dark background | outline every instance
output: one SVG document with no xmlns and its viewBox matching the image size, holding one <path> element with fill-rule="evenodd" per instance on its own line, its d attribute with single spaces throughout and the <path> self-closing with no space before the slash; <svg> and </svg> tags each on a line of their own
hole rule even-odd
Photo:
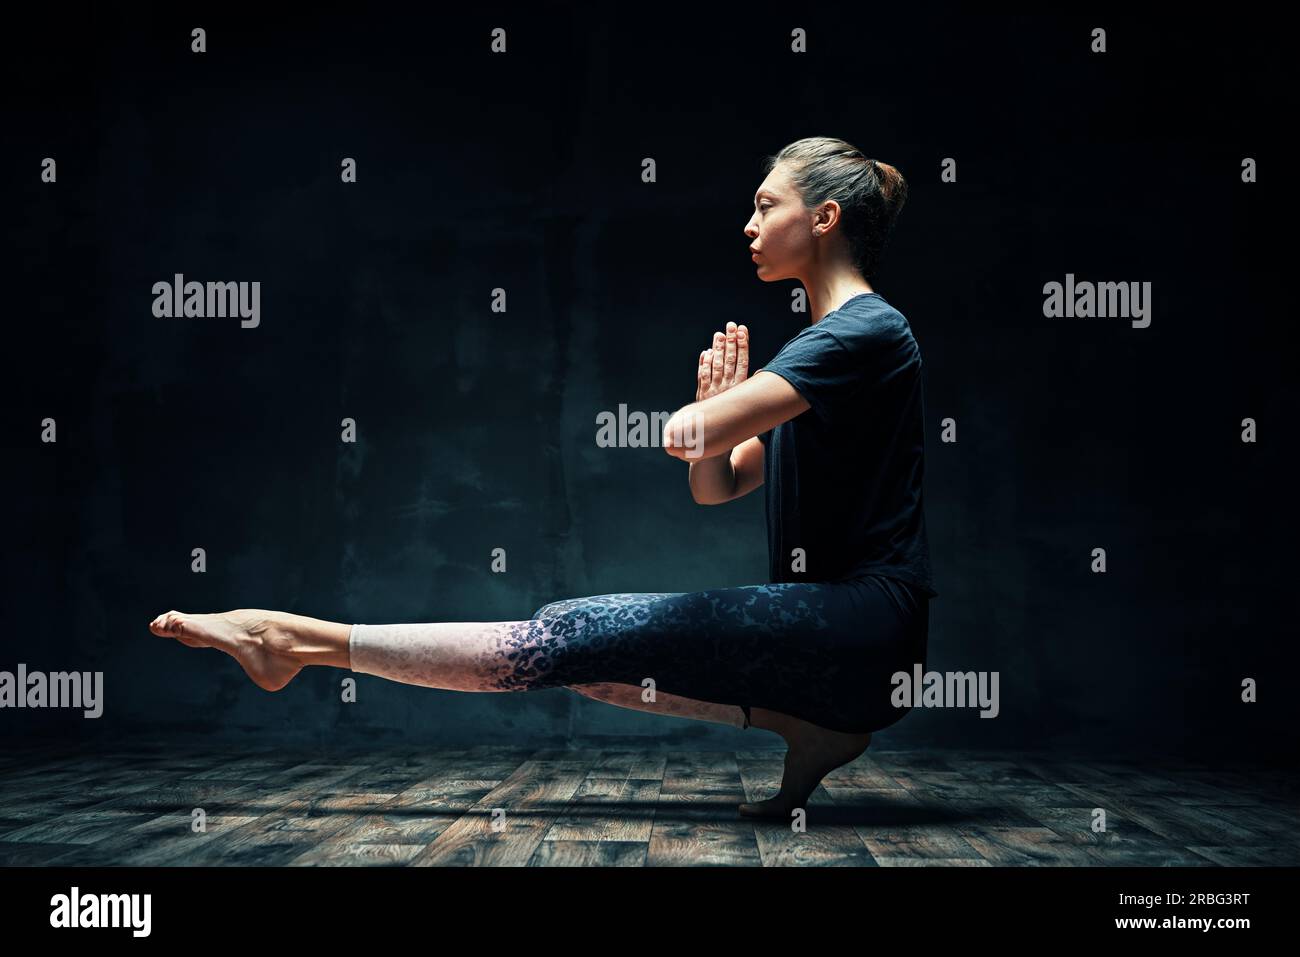
<svg viewBox="0 0 1300 957">
<path fill-rule="evenodd" d="M 57 17 L 14 24 L 3 38 L 6 324 L 4 421 L 5 613 L 0 669 L 105 671 L 103 718 L 57 709 L 0 711 L 0 733 L 23 741 L 176 735 L 252 741 L 553 743 L 635 741 L 651 746 L 768 746 L 776 737 L 619 709 L 562 690 L 474 696 L 359 677 L 360 703 L 339 704 L 340 671 L 313 667 L 276 695 L 257 689 L 230 658 L 151 636 L 146 624 L 159 612 L 273 608 L 344 622 L 521 619 L 553 599 L 619 591 L 688 591 L 766 581 L 763 493 L 708 509 L 692 504 L 684 465 L 656 448 L 598 448 L 594 418 L 602 410 L 672 411 L 693 400 L 696 355 L 729 319 L 750 325 L 757 369 L 809 318 L 789 311 L 790 282 L 757 281 L 743 234 L 764 156 L 805 135 L 839 136 L 903 170 L 912 190 L 875 287 L 909 319 L 924 356 L 927 412 L 926 504 L 938 597 L 932 606 L 931 669 L 1000 671 L 1001 715 L 919 709 L 881 735 L 881 746 L 1054 748 L 1266 757 L 1293 746 L 1297 730 L 1293 606 L 1295 516 L 1292 237 L 1277 238 L 1287 161 L 1277 142 L 1294 114 L 1279 25 L 1172 15 L 1004 16 L 883 5 L 590 10 L 556 4 L 429 11 L 351 5 L 291 13 L 219 4 L 182 11 L 60 7 Z M 1153 322 L 1043 318 L 1043 284 L 1070 272 L 1079 280 L 1152 282 Z M 153 318 L 151 285 L 178 272 L 198 281 L 261 281 L 263 320 Z M 788 52 L 794 26 L 807 28 L 810 53 Z M 508 54 L 488 52 L 494 26 L 508 29 Z M 58 159 L 58 184 L 39 182 L 42 157 Z M 339 182 L 342 157 L 358 159 L 358 184 Z M 1092 27 L 1108 29 L 1108 53 L 1089 53 Z M 58 444 L 39 442 L 43 417 L 58 419 Z M 1259 703 L 1240 703 L 1242 678 L 1258 679 Z M 1258 159 L 1260 182 L 1241 183 L 1242 157 Z M 208 53 L 189 53 L 194 25 L 208 30 Z M 342 418 L 357 419 L 360 442 L 340 442 Z M 957 158 L 958 183 L 939 181 L 942 158 Z M 192 547 L 207 549 L 208 573 L 190 572 Z M 958 443 L 938 441 L 944 417 L 957 419 Z M 1245 416 L 1258 421 L 1258 443 L 1239 441 Z M 494 547 L 508 549 L 508 572 L 490 572 Z M 640 181 L 644 156 L 657 160 L 658 183 Z M 496 286 L 507 289 L 508 313 L 489 311 Z M 1096 546 L 1107 549 L 1107 574 L 1089 571 Z"/>
</svg>

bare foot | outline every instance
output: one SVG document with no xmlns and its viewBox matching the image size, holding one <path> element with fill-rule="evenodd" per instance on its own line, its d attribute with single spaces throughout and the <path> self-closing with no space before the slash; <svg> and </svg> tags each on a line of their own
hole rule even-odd
<svg viewBox="0 0 1300 957">
<path fill-rule="evenodd" d="M 258 609 L 240 609 L 220 614 L 188 614 L 173 610 L 158 616 L 149 625 L 151 632 L 157 636 L 173 638 L 190 647 L 212 647 L 221 650 L 235 658 L 257 685 L 267 691 L 278 691 L 289 683 L 303 666 L 286 654 L 287 636 L 280 613 Z"/>
<path fill-rule="evenodd" d="M 788 744 L 781 787 L 774 797 L 759 802 L 743 803 L 737 809 L 745 817 L 777 818 L 788 822 L 795 808 L 806 808 L 808 799 L 826 774 L 858 757 L 869 747 L 871 733 L 853 734 L 830 730 L 796 719 L 789 719 L 789 724 L 768 728 L 782 734 Z"/>
</svg>

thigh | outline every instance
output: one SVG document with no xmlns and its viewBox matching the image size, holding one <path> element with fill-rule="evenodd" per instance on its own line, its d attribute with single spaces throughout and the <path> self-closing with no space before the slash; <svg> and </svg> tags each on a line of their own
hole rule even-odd
<svg viewBox="0 0 1300 957">
<path fill-rule="evenodd" d="M 903 618 L 883 590 L 867 579 L 836 583 L 770 583 L 682 593 L 620 593 L 565 600 L 539 608 L 538 624 L 520 658 L 532 671 L 526 678 L 530 687 L 615 682 L 644 687 L 648 678 L 658 691 L 698 700 L 779 711 L 835 730 L 869 731 L 891 724 L 906 712 L 892 708 L 890 675 L 899 670 L 910 672 L 914 659 L 923 664 L 924 647 L 914 623 Z"/>
<path fill-rule="evenodd" d="M 553 601 L 542 606 L 532 615 L 533 619 L 556 617 L 564 613 L 580 608 L 626 609 L 645 605 L 651 602 L 680 593 L 658 592 L 660 593 L 612 593 Z"/>
</svg>

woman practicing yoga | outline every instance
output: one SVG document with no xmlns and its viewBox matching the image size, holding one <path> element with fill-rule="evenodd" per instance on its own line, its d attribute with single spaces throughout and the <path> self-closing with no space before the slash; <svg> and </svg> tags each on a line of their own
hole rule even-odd
<svg viewBox="0 0 1300 957">
<path fill-rule="evenodd" d="M 149 625 L 152 632 L 193 647 L 215 647 L 233 656 L 262 689 L 278 691 L 306 665 L 327 665 L 428 687 L 473 692 L 522 691 L 565 686 L 591 698 L 634 709 L 773 731 L 787 741 L 783 782 L 775 797 L 738 808 L 743 815 L 790 818 L 827 773 L 864 753 L 874 732 L 897 722 L 910 708 L 894 704 L 892 675 L 925 665 L 932 583 L 922 500 L 924 406 L 920 354 L 908 321 L 868 284 L 908 192 L 902 174 L 838 139 L 809 137 L 768 158 L 746 232 L 760 280 L 798 279 L 813 317 L 766 366 L 749 376 L 749 330 L 731 321 L 698 356 L 696 400 L 671 416 L 663 431 L 666 452 L 689 463 L 689 487 L 697 504 L 721 504 L 766 485 L 770 583 L 683 593 L 619 593 L 552 602 L 520 621 L 352 625 L 256 608 L 213 614 L 162 613 Z"/>
</svg>

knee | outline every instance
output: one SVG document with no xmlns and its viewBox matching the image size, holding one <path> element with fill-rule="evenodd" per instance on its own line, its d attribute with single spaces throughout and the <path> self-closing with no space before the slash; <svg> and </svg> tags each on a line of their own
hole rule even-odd
<svg viewBox="0 0 1300 957">
<path fill-rule="evenodd" d="M 531 617 L 537 619 L 547 617 L 552 617 L 557 614 L 562 602 L 557 601 L 545 604 L 536 610 Z"/>
</svg>

